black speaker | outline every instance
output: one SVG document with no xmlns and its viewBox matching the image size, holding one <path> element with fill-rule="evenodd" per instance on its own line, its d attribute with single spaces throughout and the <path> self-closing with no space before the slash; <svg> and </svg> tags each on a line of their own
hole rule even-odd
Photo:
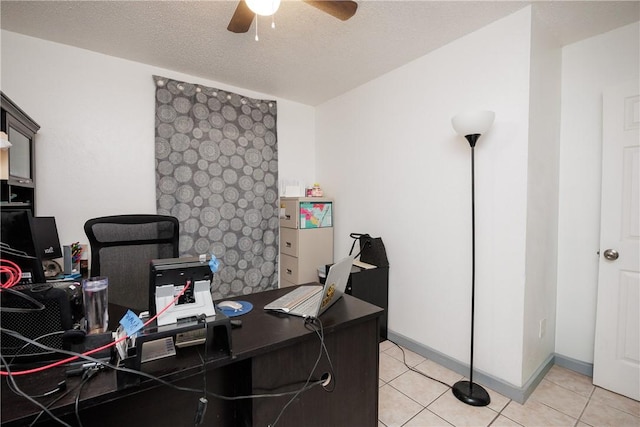
<svg viewBox="0 0 640 427">
<path fill-rule="evenodd" d="M 49 260 L 63 257 L 56 224 L 55 217 L 33 217 L 32 230 L 36 251 L 40 259 L 45 260 Z"/>
<path fill-rule="evenodd" d="M 49 284 L 28 285 L 14 286 L 10 291 L 3 289 L 0 295 L 0 326 L 4 329 L 14 331 L 26 337 L 53 348 L 63 349 L 62 332 L 72 329 L 73 325 L 71 305 L 68 291 Z M 17 362 L 28 362 L 57 359 L 67 356 L 55 352 L 46 350 L 32 344 L 28 344 L 21 339 L 3 331 L 0 342 L 0 351 L 8 363 Z M 40 307 L 28 298 L 30 298 L 40 303 L 44 307 Z"/>
</svg>

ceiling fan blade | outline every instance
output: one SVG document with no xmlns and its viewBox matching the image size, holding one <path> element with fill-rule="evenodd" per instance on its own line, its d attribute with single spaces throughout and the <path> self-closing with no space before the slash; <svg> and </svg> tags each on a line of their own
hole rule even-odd
<svg viewBox="0 0 640 427">
<path fill-rule="evenodd" d="M 255 15 L 249 8 L 244 0 L 240 0 L 227 28 L 230 31 L 236 33 L 244 33 L 248 31 L 251 25 Z"/>
<path fill-rule="evenodd" d="M 308 4 L 343 21 L 346 21 L 354 15 L 358 6 L 355 1 L 345 0 L 303 0 Z"/>
</svg>

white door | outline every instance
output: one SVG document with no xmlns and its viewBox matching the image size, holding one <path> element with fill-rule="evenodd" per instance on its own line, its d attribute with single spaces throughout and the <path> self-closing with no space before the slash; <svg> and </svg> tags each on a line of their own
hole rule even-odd
<svg viewBox="0 0 640 427">
<path fill-rule="evenodd" d="M 640 401 L 640 131 L 640 93 L 638 81 L 634 81 L 606 90 L 603 97 L 603 145 L 600 254 L 593 378 L 593 384 Z"/>
</svg>

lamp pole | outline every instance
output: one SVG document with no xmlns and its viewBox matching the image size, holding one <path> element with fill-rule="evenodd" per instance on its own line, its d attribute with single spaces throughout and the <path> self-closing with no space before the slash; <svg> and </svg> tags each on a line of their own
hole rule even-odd
<svg viewBox="0 0 640 427">
<path fill-rule="evenodd" d="M 469 381 L 462 380 L 455 383 L 451 389 L 456 398 L 465 403 L 474 406 L 487 406 L 490 402 L 490 397 L 487 391 L 481 386 L 473 382 L 474 342 L 475 304 L 475 168 L 474 151 L 476 143 L 482 133 L 491 126 L 495 115 L 491 112 L 480 112 L 478 113 L 462 113 L 452 119 L 453 126 L 459 134 L 463 135 L 469 143 L 471 150 L 471 208 L 472 230 L 472 261 L 471 284 L 471 317 L 470 360 Z M 477 132 L 471 131 L 475 128 L 480 128 Z"/>
</svg>

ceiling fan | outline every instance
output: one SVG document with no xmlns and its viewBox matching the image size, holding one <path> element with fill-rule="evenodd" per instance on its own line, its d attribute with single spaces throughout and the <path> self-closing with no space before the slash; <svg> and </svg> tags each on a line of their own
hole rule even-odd
<svg viewBox="0 0 640 427">
<path fill-rule="evenodd" d="M 348 0 L 301 0 L 306 3 L 330 15 L 343 21 L 346 21 L 354 15 L 357 9 L 357 2 Z M 255 12 L 250 9 L 245 0 L 240 0 L 236 9 L 227 28 L 230 31 L 236 33 L 244 33 L 248 31 L 255 16 Z"/>
</svg>

